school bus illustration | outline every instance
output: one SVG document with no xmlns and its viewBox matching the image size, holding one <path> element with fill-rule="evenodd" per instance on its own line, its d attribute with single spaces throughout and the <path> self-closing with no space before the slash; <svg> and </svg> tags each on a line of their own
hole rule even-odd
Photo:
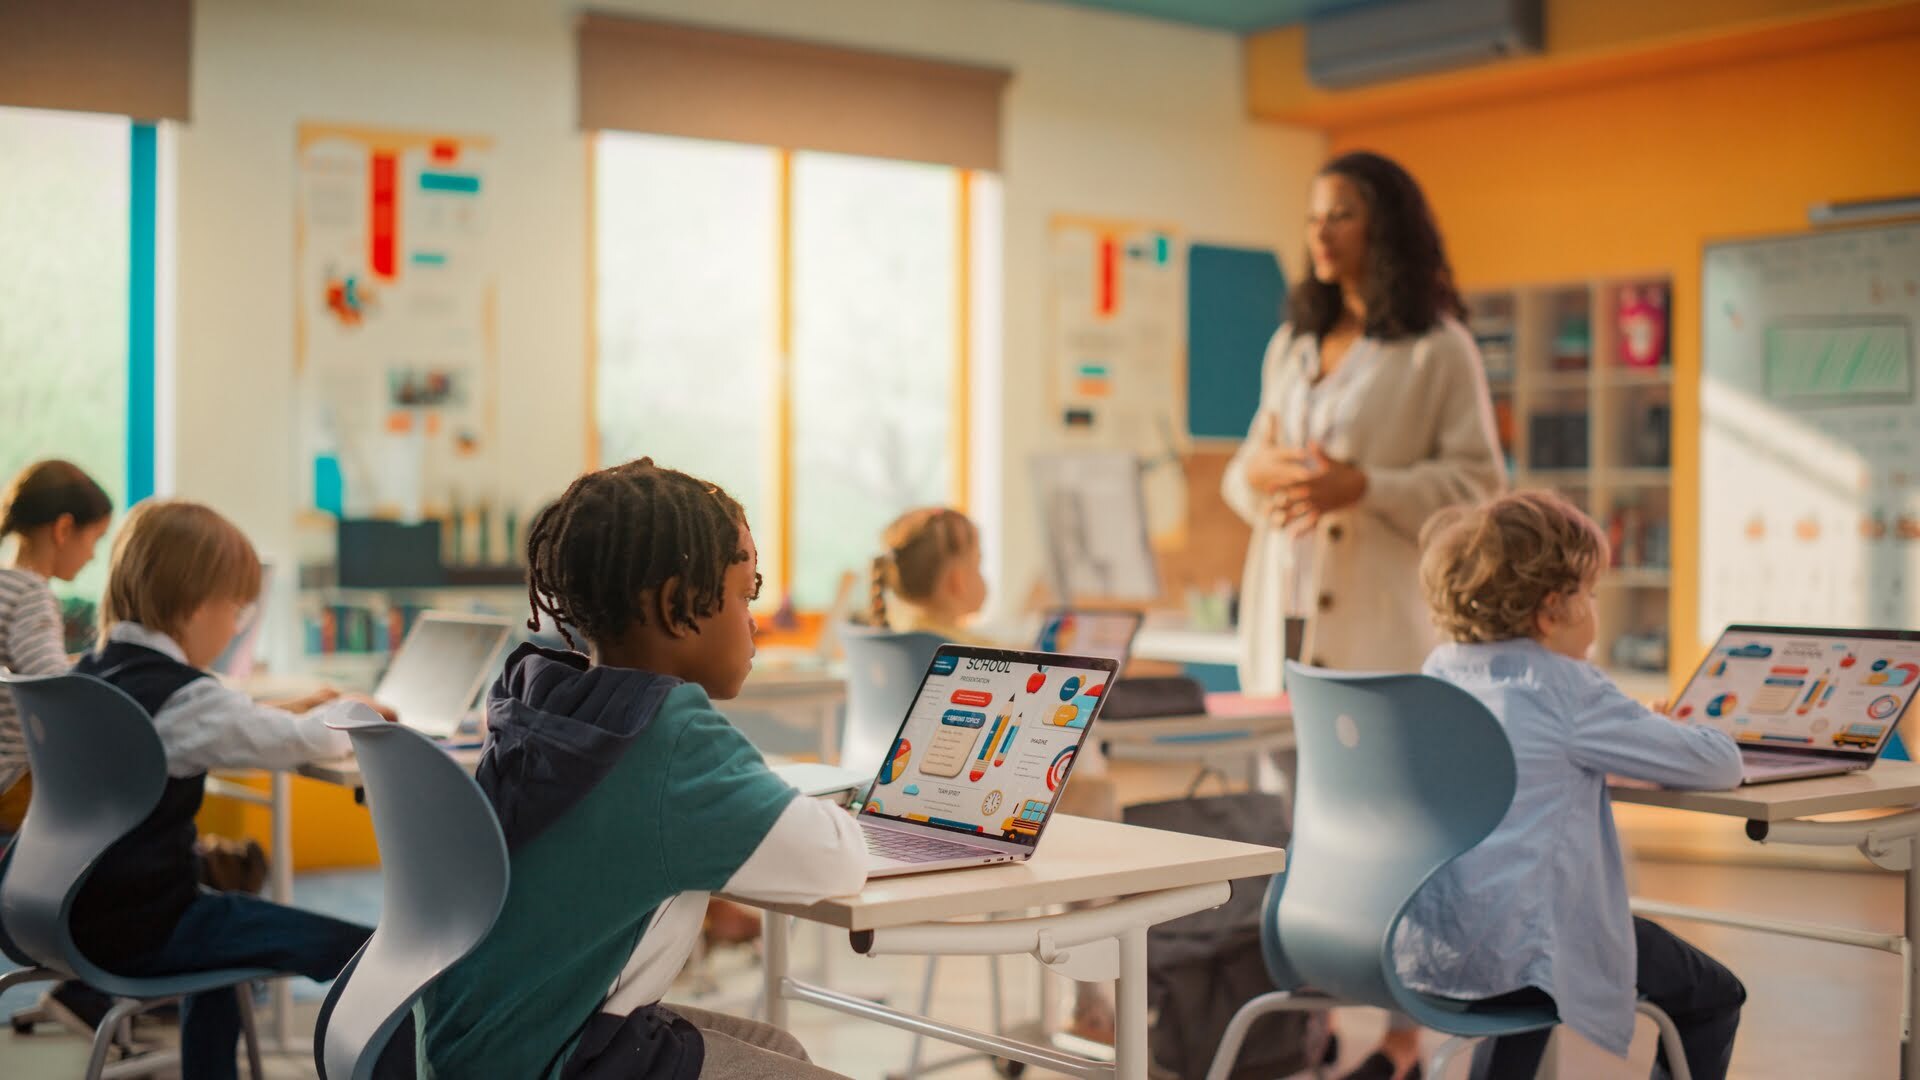
<svg viewBox="0 0 1920 1080">
<path fill-rule="evenodd" d="M 1837 747 L 1857 746 L 1863 748 L 1870 748 L 1878 742 L 1881 734 L 1884 729 L 1882 725 L 1867 723 L 1854 723 L 1835 733 L 1832 738 L 1833 744 Z"/>
</svg>

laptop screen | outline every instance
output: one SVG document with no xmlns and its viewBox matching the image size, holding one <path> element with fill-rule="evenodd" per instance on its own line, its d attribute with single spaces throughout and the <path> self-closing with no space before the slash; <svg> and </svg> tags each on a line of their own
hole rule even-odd
<svg viewBox="0 0 1920 1080">
<path fill-rule="evenodd" d="M 1920 632 L 1735 625 L 1726 629 L 1673 706 L 1673 717 L 1684 722 L 1713 725 L 1733 736 L 1743 746 L 1815 751 L 1825 756 L 1876 757 L 1920 689 Z"/>
<path fill-rule="evenodd" d="M 509 619 L 428 612 L 416 620 L 375 691 L 375 698 L 394 709 L 403 723 L 425 734 L 441 737 L 452 736 L 474 700 L 511 633 L 512 623 Z"/>
<path fill-rule="evenodd" d="M 1033 647 L 1038 651 L 1093 656 L 1111 659 L 1124 666 L 1127 661 L 1134 639 L 1143 619 L 1142 612 L 1129 610 L 1099 611 L 1058 609 L 1047 612 Z"/>
<path fill-rule="evenodd" d="M 863 813 L 898 821 L 913 822 L 1035 846 L 1118 665 L 1111 659 L 946 645 L 936 654 L 892 747 L 867 795 Z"/>
</svg>

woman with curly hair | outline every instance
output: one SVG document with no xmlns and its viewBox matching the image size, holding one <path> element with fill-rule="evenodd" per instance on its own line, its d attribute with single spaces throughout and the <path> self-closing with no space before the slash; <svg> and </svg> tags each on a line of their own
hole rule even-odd
<svg viewBox="0 0 1920 1080">
<path fill-rule="evenodd" d="M 1377 154 L 1355 151 L 1328 162 L 1313 182 L 1307 230 L 1309 273 L 1290 294 L 1288 321 L 1274 336 L 1266 353 L 1260 406 L 1246 440 L 1224 473 L 1223 497 L 1254 528 L 1244 574 L 1239 626 L 1241 688 L 1252 694 L 1278 694 L 1287 658 L 1336 669 L 1417 671 L 1437 640 L 1418 584 L 1419 536 L 1428 517 L 1447 506 L 1478 501 L 1501 491 L 1505 479 L 1484 372 L 1474 341 L 1458 319 L 1464 312 L 1434 217 L 1417 183 L 1401 166 Z M 1398 1021 L 1379 1051 L 1352 1076 L 1375 1080 L 1405 1080 L 1420 1074 L 1415 1030 Z"/>
</svg>

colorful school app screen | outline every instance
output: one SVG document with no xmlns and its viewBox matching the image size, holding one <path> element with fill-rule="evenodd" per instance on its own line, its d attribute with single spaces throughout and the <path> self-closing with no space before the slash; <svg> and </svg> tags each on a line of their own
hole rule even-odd
<svg viewBox="0 0 1920 1080">
<path fill-rule="evenodd" d="M 868 798 L 865 812 L 1032 844 L 1065 779 L 1109 677 L 1102 670 L 943 654 L 937 658 Z"/>
<path fill-rule="evenodd" d="M 1771 633 L 1725 634 L 1674 708 L 1675 719 L 1719 727 L 1744 744 L 1872 751 L 1902 714 L 1920 686 L 1920 642 L 1856 638 L 1850 639 Z"/>
<path fill-rule="evenodd" d="M 1120 662 L 1126 659 L 1139 623 L 1139 616 L 1132 613 L 1094 612 L 1057 612 L 1050 615 L 1043 623 L 1035 644 L 1038 651 L 1107 658 Z"/>
</svg>

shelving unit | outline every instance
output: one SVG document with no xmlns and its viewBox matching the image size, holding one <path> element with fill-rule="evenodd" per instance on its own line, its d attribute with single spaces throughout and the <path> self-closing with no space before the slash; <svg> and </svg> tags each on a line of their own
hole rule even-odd
<svg viewBox="0 0 1920 1080">
<path fill-rule="evenodd" d="M 1481 290 L 1468 294 L 1469 327 L 1481 346 L 1512 486 L 1556 489 L 1593 517 L 1609 535 L 1615 563 L 1602 578 L 1596 661 L 1626 680 L 1645 686 L 1666 669 L 1670 570 L 1672 384 L 1670 282 L 1659 274 Z"/>
</svg>

